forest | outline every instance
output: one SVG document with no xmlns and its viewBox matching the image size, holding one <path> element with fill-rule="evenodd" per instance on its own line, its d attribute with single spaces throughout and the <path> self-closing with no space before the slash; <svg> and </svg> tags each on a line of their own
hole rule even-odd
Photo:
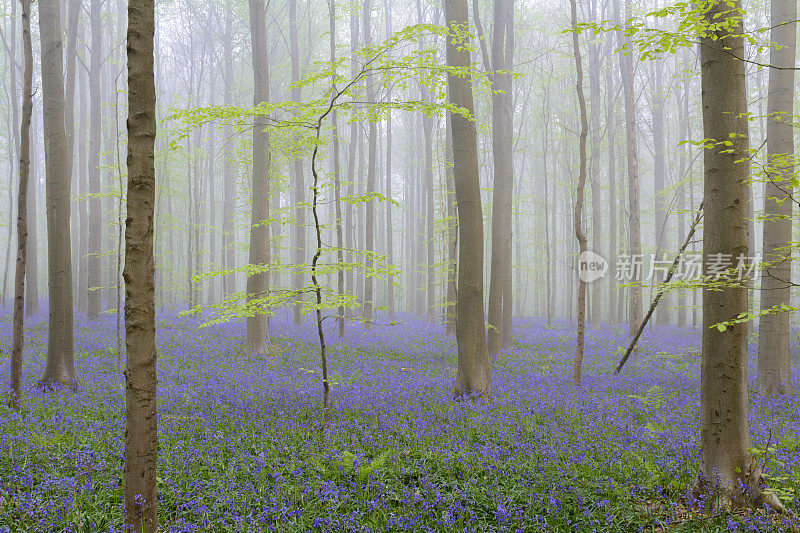
<svg viewBox="0 0 800 533">
<path fill-rule="evenodd" d="M 381 531 L 584 531 L 633 532 L 800 531 L 800 362 L 796 206 L 797 0 L 117 0 L 0 0 L 0 532 Z"/>
</svg>

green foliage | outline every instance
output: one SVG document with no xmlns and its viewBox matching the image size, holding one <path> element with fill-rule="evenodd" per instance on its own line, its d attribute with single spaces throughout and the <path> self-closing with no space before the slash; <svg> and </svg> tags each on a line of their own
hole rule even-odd
<svg viewBox="0 0 800 533">
<path fill-rule="evenodd" d="M 434 44 L 436 39 L 449 38 L 463 44 L 472 36 L 462 28 L 450 28 L 429 24 L 420 24 L 399 30 L 382 43 L 357 49 L 352 56 L 343 57 L 334 62 L 318 62 L 313 73 L 293 85 L 314 96 L 306 102 L 283 101 L 263 103 L 251 108 L 218 105 L 173 110 L 167 119 L 174 125 L 169 143 L 172 150 L 179 150 L 183 139 L 205 124 L 230 125 L 238 132 L 250 131 L 255 117 L 265 118 L 271 142 L 279 144 L 292 160 L 311 155 L 311 170 L 315 180 L 310 189 L 314 195 L 314 203 L 303 202 L 294 207 L 311 209 L 331 191 L 333 184 L 329 176 L 324 180 L 317 179 L 317 155 L 323 153 L 331 139 L 325 120 L 334 109 L 351 122 L 375 122 L 384 120 L 391 111 L 422 113 L 429 116 L 452 112 L 474 119 L 464 110 L 447 102 L 446 76 L 468 77 L 484 88 L 490 87 L 490 80 L 473 66 L 453 67 L 444 64 Z M 308 313 L 318 310 L 356 307 L 360 304 L 353 295 L 341 294 L 321 282 L 298 289 L 277 288 L 266 295 L 234 294 L 211 306 L 197 306 L 184 314 L 199 314 L 210 307 L 216 314 L 205 326 L 239 318 L 274 314 L 275 309 L 295 302 L 299 295 L 321 291 L 321 303 L 305 298 L 301 310 Z M 398 269 L 388 264 L 387 258 L 371 252 L 347 250 L 358 258 L 358 262 L 321 261 L 313 268 L 306 264 L 288 265 L 279 261 L 269 265 L 247 265 L 237 269 L 212 271 L 192 278 L 194 283 L 209 277 L 227 275 L 237 272 L 250 276 L 261 273 L 304 273 L 308 279 L 324 277 L 329 283 L 339 271 L 357 270 L 364 276 L 380 279 L 401 274 Z M 424 87 L 430 96 L 429 100 L 398 100 L 379 97 L 374 101 L 364 101 L 363 94 L 368 82 L 378 89 L 405 88 L 412 84 Z M 380 202 L 397 203 L 377 191 L 362 194 L 341 196 L 341 202 L 353 205 Z M 325 246 L 319 252 L 324 258 L 333 256 L 341 250 L 334 246 Z M 273 225 L 274 217 L 256 225 Z M 320 221 L 320 231 L 324 231 L 327 225 Z M 355 72 L 349 78 L 340 72 Z M 419 42 L 427 42 L 430 46 L 419 46 Z"/>
<path fill-rule="evenodd" d="M 565 31 L 589 32 L 595 35 L 616 31 L 626 38 L 621 48 L 626 54 L 636 50 L 641 61 L 652 60 L 667 54 L 675 54 L 679 49 L 694 46 L 701 38 L 720 42 L 720 47 L 727 50 L 724 39 L 734 37 L 743 37 L 749 45 L 754 46 L 760 51 L 763 47 L 754 34 L 745 33 L 743 29 L 743 21 L 747 14 L 744 9 L 735 7 L 734 0 L 702 0 L 697 2 L 678 2 L 656 10 L 650 11 L 639 17 L 633 17 L 621 23 L 609 21 L 579 23 L 576 28 Z M 709 17 L 710 12 L 717 4 L 728 7 Z M 759 28 L 756 34 L 765 33 L 770 28 Z M 658 23 L 669 28 L 656 27 Z"/>
</svg>

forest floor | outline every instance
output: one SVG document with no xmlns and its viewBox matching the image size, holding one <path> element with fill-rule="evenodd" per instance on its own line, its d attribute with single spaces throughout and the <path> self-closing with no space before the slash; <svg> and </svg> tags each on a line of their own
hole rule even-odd
<svg viewBox="0 0 800 533">
<path fill-rule="evenodd" d="M 613 367 L 626 346 L 624 328 L 589 328 L 584 386 L 576 389 L 570 381 L 574 330 L 562 322 L 549 328 L 540 320 L 517 320 L 514 348 L 493 362 L 493 402 L 451 400 L 456 361 L 455 343 L 441 328 L 404 316 L 398 325 L 378 324 L 368 333 L 358 324 L 348 325 L 346 339 L 339 341 L 328 321 L 333 404 L 326 419 L 321 405 L 321 381 L 314 324 L 296 327 L 284 319 L 273 319 L 276 353 L 268 359 L 243 356 L 243 325 L 234 323 L 197 330 L 198 321 L 164 317 L 159 323 L 159 515 L 164 531 L 702 531 L 774 531 L 787 529 L 788 518 L 763 514 L 703 516 L 687 504 L 687 492 L 696 474 L 698 413 L 699 333 L 691 329 L 661 328 L 646 333 L 638 353 L 621 376 L 613 377 Z M 0 531 L 118 531 L 121 525 L 124 383 L 117 367 L 113 316 L 99 322 L 76 321 L 76 360 L 81 386 L 77 394 L 40 394 L 31 389 L 43 369 L 47 330 L 44 314 L 27 322 L 24 409 L 20 415 L 0 406 Z M 758 459 L 764 462 L 770 486 L 794 514 L 800 512 L 800 400 L 797 395 L 772 401 L 751 395 L 751 429 Z M 10 315 L 0 313 L 0 383 L 7 384 L 11 334 Z"/>
</svg>

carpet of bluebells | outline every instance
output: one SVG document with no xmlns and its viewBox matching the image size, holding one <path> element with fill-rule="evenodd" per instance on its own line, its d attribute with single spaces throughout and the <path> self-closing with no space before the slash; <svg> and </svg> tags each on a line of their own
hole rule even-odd
<svg viewBox="0 0 800 533">
<path fill-rule="evenodd" d="M 198 320 L 160 316 L 157 338 L 159 353 L 159 513 L 163 531 L 729 531 L 775 531 L 787 529 L 790 518 L 762 514 L 703 516 L 687 503 L 687 494 L 696 473 L 698 412 L 699 332 L 690 329 L 660 328 L 647 333 L 634 360 L 619 377 L 611 369 L 625 348 L 624 328 L 589 328 L 584 386 L 576 389 L 569 380 L 575 329 L 562 322 L 549 327 L 540 320 L 518 320 L 513 348 L 493 362 L 494 401 L 452 401 L 456 343 L 441 327 L 403 316 L 397 325 L 379 324 L 366 333 L 359 324 L 348 325 L 346 337 L 339 341 L 328 320 L 333 404 L 326 418 L 321 406 L 321 380 L 314 324 L 295 327 L 285 317 L 272 320 L 276 352 L 269 358 L 252 358 L 243 353 L 244 326 L 238 322 L 198 329 Z M 120 531 L 122 515 L 122 450 L 124 390 L 117 364 L 113 318 L 76 322 L 76 363 L 82 385 L 77 393 L 38 393 L 33 387 L 43 369 L 47 330 L 44 314 L 27 321 L 24 410 L 19 414 L 0 406 L 0 531 Z M 800 401 L 796 395 L 770 401 L 751 394 L 751 425 L 756 455 L 765 465 L 770 485 L 791 512 L 800 512 Z M 0 380 L 6 388 L 11 335 L 10 315 L 0 313 Z"/>
</svg>

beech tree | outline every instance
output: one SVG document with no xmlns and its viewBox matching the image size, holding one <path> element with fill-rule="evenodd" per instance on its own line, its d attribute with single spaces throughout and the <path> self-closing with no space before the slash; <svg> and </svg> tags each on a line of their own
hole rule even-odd
<svg viewBox="0 0 800 533">
<path fill-rule="evenodd" d="M 270 162 L 268 124 L 267 116 L 257 115 L 253 121 L 252 209 L 251 216 L 249 262 L 256 271 L 247 275 L 247 297 L 249 301 L 265 298 L 269 295 L 269 267 L 270 263 L 269 230 L 270 207 L 269 200 L 269 170 Z M 251 39 L 251 49 L 254 78 L 254 106 L 269 102 L 269 71 L 265 22 L 266 14 L 263 0 L 249 0 L 249 8 Z M 254 354 L 267 354 L 269 347 L 269 318 L 265 310 L 256 308 L 250 311 L 247 321 L 247 352 Z"/>
<path fill-rule="evenodd" d="M 459 219 L 458 297 L 456 307 L 456 336 L 458 348 L 458 358 L 455 391 L 457 395 L 468 394 L 491 396 L 491 367 L 486 341 L 486 332 L 484 323 L 483 286 L 483 223 L 480 196 L 476 126 L 472 120 L 463 114 L 450 112 L 453 141 L 454 178 Z M 466 0 L 445 0 L 445 20 L 450 33 L 447 37 L 447 64 L 453 67 L 469 67 L 471 63 L 468 28 L 468 9 Z M 448 93 L 450 102 L 471 116 L 474 114 L 473 92 L 469 78 L 448 73 Z"/>
<path fill-rule="evenodd" d="M 769 71 L 769 81 L 767 111 L 767 180 L 764 185 L 765 213 L 763 229 L 764 265 L 761 287 L 761 308 L 766 314 L 761 317 L 759 324 L 758 367 L 757 377 L 759 394 L 771 396 L 785 394 L 793 388 L 790 369 L 791 357 L 789 346 L 789 313 L 781 311 L 781 307 L 790 305 L 791 269 L 792 213 L 793 209 L 792 184 L 795 178 L 794 131 L 794 84 L 795 72 L 797 3 L 790 0 L 771 0 L 771 9 Z"/>
<path fill-rule="evenodd" d="M 21 402 L 21 389 L 24 336 L 25 279 L 27 254 L 27 193 L 29 186 L 30 154 L 30 129 L 33 111 L 33 60 L 31 38 L 31 0 L 21 0 L 22 10 L 21 16 L 23 51 L 24 59 L 22 117 L 20 129 L 19 176 L 17 211 L 17 252 L 14 289 L 13 320 L 13 334 L 10 370 L 10 385 L 11 405 L 19 410 Z"/>
<path fill-rule="evenodd" d="M 774 495 L 764 492 L 760 469 L 750 450 L 747 349 L 748 333 L 746 323 L 735 323 L 725 327 L 717 327 L 748 311 L 747 285 L 732 280 L 721 287 L 703 286 L 702 358 L 700 388 L 700 465 L 695 491 L 710 507 L 759 507 L 763 503 L 781 506 Z M 712 3 L 703 14 L 706 25 L 700 48 L 703 120 L 703 134 L 708 143 L 704 152 L 704 214 L 703 263 L 707 265 L 716 254 L 726 257 L 744 257 L 748 256 L 749 140 L 745 75 L 743 30 L 740 12 L 741 0 Z"/>
<path fill-rule="evenodd" d="M 60 0 L 39 0 L 39 25 L 42 51 L 41 56 L 41 73 L 42 77 L 46 174 L 48 249 L 48 273 L 49 319 L 47 357 L 44 373 L 40 381 L 40 386 L 66 385 L 74 388 L 77 384 L 74 363 L 73 344 L 73 321 L 70 222 L 71 182 L 71 164 L 67 159 L 67 141 L 65 127 L 65 95 Z"/>
<path fill-rule="evenodd" d="M 128 181 L 124 279 L 125 283 L 126 377 L 126 419 L 124 475 L 125 493 L 125 525 L 132 531 L 150 533 L 158 531 L 156 476 L 158 456 L 157 419 L 157 355 L 155 341 L 155 316 L 154 285 L 155 281 L 153 236 L 154 228 L 156 179 L 155 173 L 156 103 L 154 64 L 155 8 L 154 0 L 129 0 L 128 5 L 127 60 L 128 70 Z"/>
</svg>

